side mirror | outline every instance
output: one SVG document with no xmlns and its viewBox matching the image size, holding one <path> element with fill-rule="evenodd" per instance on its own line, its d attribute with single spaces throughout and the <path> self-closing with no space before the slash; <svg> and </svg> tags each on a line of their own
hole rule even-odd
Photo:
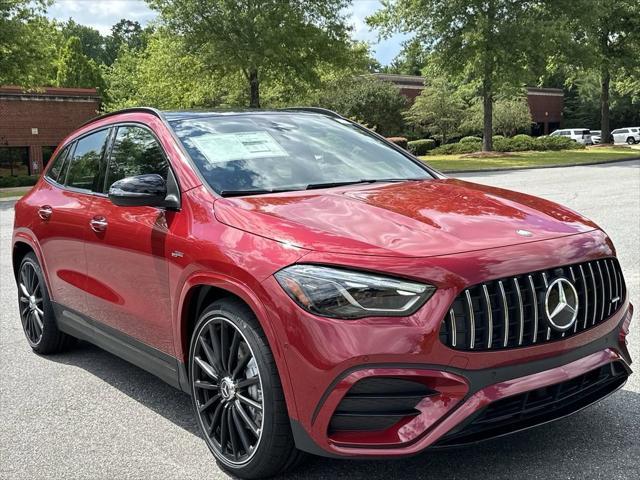
<svg viewBox="0 0 640 480">
<path fill-rule="evenodd" d="M 109 189 L 108 196 L 111 202 L 118 206 L 141 206 L 164 207 L 175 207 L 178 201 L 175 195 L 168 195 L 167 185 L 163 177 L 157 174 L 145 174 L 124 178 L 113 183 Z"/>
</svg>

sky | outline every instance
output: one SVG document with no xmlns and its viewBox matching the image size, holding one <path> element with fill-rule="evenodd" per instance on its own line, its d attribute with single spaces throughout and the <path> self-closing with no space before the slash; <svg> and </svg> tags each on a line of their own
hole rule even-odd
<svg viewBox="0 0 640 480">
<path fill-rule="evenodd" d="M 71 18 L 78 23 L 90 26 L 97 29 L 103 34 L 108 34 L 112 25 L 123 18 L 137 21 L 143 26 L 156 18 L 157 14 L 147 6 L 143 0 L 55 0 L 54 4 L 49 7 L 47 16 L 53 19 L 64 21 Z M 354 28 L 353 35 L 355 39 L 370 43 L 373 55 L 383 65 L 389 64 L 394 57 L 399 53 L 402 41 L 407 37 L 403 35 L 396 35 L 389 39 L 380 41 L 376 32 L 369 29 L 365 22 L 365 18 L 380 7 L 380 0 L 354 0 L 350 9 L 351 16 L 350 20 Z"/>
</svg>

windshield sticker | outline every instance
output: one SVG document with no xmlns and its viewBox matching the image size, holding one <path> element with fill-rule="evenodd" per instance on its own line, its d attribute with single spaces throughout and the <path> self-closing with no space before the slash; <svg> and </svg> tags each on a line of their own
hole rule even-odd
<svg viewBox="0 0 640 480">
<path fill-rule="evenodd" d="M 211 164 L 222 163 L 235 160 L 244 160 L 273 157 L 285 157 L 289 155 L 267 131 L 255 131 L 253 132 L 243 132 L 224 134 L 208 134 L 192 138 L 193 142 Z"/>
</svg>

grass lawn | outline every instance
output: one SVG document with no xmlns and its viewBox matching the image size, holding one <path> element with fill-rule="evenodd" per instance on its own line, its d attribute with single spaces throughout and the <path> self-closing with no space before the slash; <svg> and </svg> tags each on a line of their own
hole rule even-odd
<svg viewBox="0 0 640 480">
<path fill-rule="evenodd" d="M 32 187 L 28 186 L 26 187 L 0 188 L 0 198 L 20 197 L 27 193 Z"/>
<path fill-rule="evenodd" d="M 514 152 L 509 157 L 466 158 L 459 155 L 430 155 L 419 157 L 426 163 L 439 170 L 448 172 L 460 170 L 507 169 L 540 166 L 546 166 L 567 165 L 636 158 L 640 158 L 640 150 L 623 147 L 599 147 L 579 150 L 532 152 Z"/>
</svg>

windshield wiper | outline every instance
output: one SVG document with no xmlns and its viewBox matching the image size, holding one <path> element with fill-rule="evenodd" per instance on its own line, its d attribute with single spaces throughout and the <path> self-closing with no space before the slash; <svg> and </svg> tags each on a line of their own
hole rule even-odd
<svg viewBox="0 0 640 480">
<path fill-rule="evenodd" d="M 286 192 L 300 190 L 296 188 L 278 188 L 274 189 L 257 189 L 235 190 L 223 190 L 218 193 L 223 197 L 243 196 L 254 195 Z"/>
<path fill-rule="evenodd" d="M 402 179 L 394 178 L 389 179 L 363 179 L 350 181 L 338 182 L 314 183 L 309 184 L 304 188 L 307 190 L 345 186 L 358 184 L 375 183 L 388 183 L 395 182 L 416 181 L 425 180 L 421 178 L 406 178 Z"/>
</svg>

